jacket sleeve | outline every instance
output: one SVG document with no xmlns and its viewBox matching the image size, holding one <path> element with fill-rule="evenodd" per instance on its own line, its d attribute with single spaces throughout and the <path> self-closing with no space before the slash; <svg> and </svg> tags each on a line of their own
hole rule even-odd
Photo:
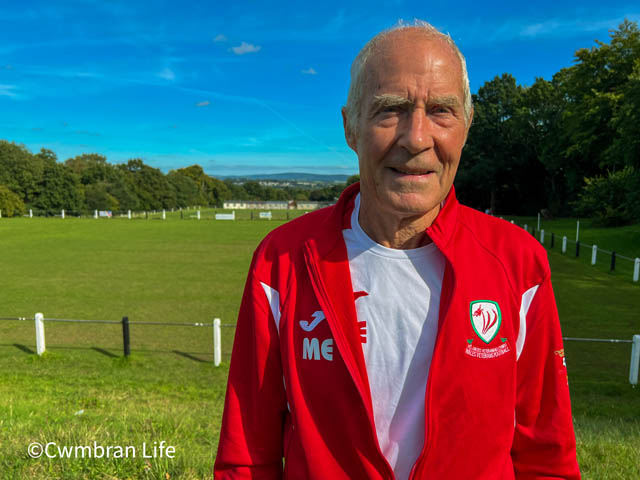
<svg viewBox="0 0 640 480">
<path fill-rule="evenodd" d="M 279 312 L 278 298 L 268 298 L 263 285 L 258 279 L 256 273 L 256 254 L 246 283 L 235 334 L 218 449 L 214 469 L 214 479 L 281 479 L 283 474 L 283 428 L 286 409 L 286 400 L 280 356 L 279 337 L 274 314 L 271 309 L 271 304 Z"/>
<path fill-rule="evenodd" d="M 517 384 L 514 439 L 511 451 L 516 480 L 579 479 L 580 475 L 576 457 L 576 446 L 571 411 L 565 359 L 559 320 L 548 269 L 547 275 L 540 285 L 531 289 L 523 295 L 522 302 L 519 338 L 517 349 L 519 356 L 517 366 Z"/>
</svg>

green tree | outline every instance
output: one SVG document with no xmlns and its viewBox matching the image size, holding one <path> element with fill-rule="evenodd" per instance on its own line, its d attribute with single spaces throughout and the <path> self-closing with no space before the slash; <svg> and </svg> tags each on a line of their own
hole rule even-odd
<svg viewBox="0 0 640 480">
<path fill-rule="evenodd" d="M 474 117 L 467 144 L 464 150 L 456 185 L 462 200 L 480 208 L 488 207 L 493 211 L 520 204 L 513 199 L 519 196 L 519 188 L 525 179 L 524 169 L 531 154 L 522 138 L 521 121 L 518 117 L 522 100 L 523 90 L 516 82 L 512 75 L 506 73 L 484 84 L 473 97 L 474 109 Z"/>
<path fill-rule="evenodd" d="M 3 216 L 8 216 L 8 217 L 25 214 L 25 205 L 20 196 L 15 193 L 3 185 L 0 185 L 0 209 Z"/>
<path fill-rule="evenodd" d="M 30 205 L 40 192 L 44 166 L 42 160 L 29 152 L 24 146 L 20 146 L 0 139 L 0 184 L 4 185 L 19 196 L 26 205 Z"/>
<path fill-rule="evenodd" d="M 42 162 L 43 173 L 38 185 L 38 191 L 37 196 L 33 199 L 32 204 L 33 208 L 44 210 L 48 212 L 63 210 L 78 212 L 85 209 L 84 191 L 79 177 L 74 172 L 67 168 L 62 164 L 57 162 L 57 158 L 54 152 L 42 148 L 41 151 L 34 156 Z"/>
</svg>

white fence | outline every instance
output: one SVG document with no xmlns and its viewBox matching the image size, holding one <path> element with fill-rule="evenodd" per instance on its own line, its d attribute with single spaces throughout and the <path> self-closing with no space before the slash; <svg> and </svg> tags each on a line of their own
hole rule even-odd
<svg viewBox="0 0 640 480">
<path fill-rule="evenodd" d="M 603 255 L 608 255 L 610 260 L 609 267 L 609 271 L 614 272 L 618 261 L 621 260 L 632 263 L 632 281 L 637 283 L 640 279 L 640 257 L 633 258 L 621 254 L 615 251 L 606 250 L 595 245 L 591 245 L 580 241 L 579 220 L 576 229 L 576 240 L 569 239 L 565 234 L 562 238 L 561 250 L 563 254 L 567 254 L 568 244 L 570 241 L 575 247 L 575 258 L 580 257 L 581 246 L 591 251 L 591 258 L 590 263 L 593 267 Z M 547 245 L 546 241 L 549 239 L 549 248 L 553 249 L 555 245 L 555 234 L 547 232 L 540 228 L 540 218 L 538 218 L 538 229 L 530 229 L 527 224 L 519 225 L 523 228 L 534 235 L 539 234 L 538 238 L 541 244 Z M 512 224 L 516 223 L 511 219 Z"/>
<path fill-rule="evenodd" d="M 82 320 L 47 318 L 41 313 L 36 313 L 34 317 L 37 355 L 41 355 L 46 351 L 45 334 L 45 323 L 52 322 L 67 322 L 71 323 L 98 324 L 122 324 L 124 355 L 130 356 L 130 339 L 129 324 L 180 327 L 212 327 L 214 365 L 219 366 L 221 362 L 222 350 L 222 343 L 221 328 L 235 328 L 234 324 L 222 324 L 220 318 L 214 318 L 213 323 L 181 323 L 159 322 L 131 322 L 127 317 L 123 317 L 121 321 L 113 320 Z M 633 335 L 632 340 L 622 339 L 608 339 L 563 337 L 563 341 L 599 342 L 632 344 L 629 372 L 629 383 L 635 387 L 638 383 L 640 367 L 640 335 Z M 0 320 L 16 320 L 27 321 L 27 317 L 0 317 Z"/>
<path fill-rule="evenodd" d="M 47 318 L 41 313 L 34 314 L 35 329 L 36 351 L 39 356 L 43 355 L 46 350 L 45 329 L 45 323 L 56 322 L 87 324 L 121 324 L 122 326 L 124 356 L 128 357 L 131 351 L 130 342 L 130 325 L 166 326 L 167 327 L 212 327 L 212 341 L 214 365 L 219 366 L 221 362 L 222 350 L 221 327 L 235 327 L 235 325 L 227 324 L 222 324 L 220 318 L 214 318 L 213 323 L 183 323 L 161 322 L 135 321 L 129 321 L 128 317 L 123 317 L 121 321 L 115 320 L 89 320 L 69 319 Z M 0 320 L 14 320 L 25 321 L 29 318 L 23 317 L 1 317 Z"/>
</svg>

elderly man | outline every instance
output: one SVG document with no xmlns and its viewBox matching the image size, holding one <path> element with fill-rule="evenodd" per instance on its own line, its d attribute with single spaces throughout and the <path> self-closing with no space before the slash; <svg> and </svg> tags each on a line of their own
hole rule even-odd
<svg viewBox="0 0 640 480">
<path fill-rule="evenodd" d="M 238 320 L 214 478 L 369 479 L 579 479 L 561 334 L 545 250 L 522 229 L 457 204 L 452 185 L 473 116 L 465 61 L 451 39 L 423 22 L 380 33 L 365 46 L 353 63 L 351 88 L 343 113 L 346 142 L 358 155 L 361 182 L 346 189 L 336 205 L 299 218 L 271 232 L 255 252 Z"/>
</svg>

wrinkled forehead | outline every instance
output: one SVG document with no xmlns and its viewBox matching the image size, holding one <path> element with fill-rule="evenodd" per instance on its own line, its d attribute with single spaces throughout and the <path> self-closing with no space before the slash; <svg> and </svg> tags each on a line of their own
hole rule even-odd
<svg viewBox="0 0 640 480">
<path fill-rule="evenodd" d="M 450 73 L 449 77 L 462 94 L 462 69 L 460 61 L 452 46 L 443 38 L 434 34 L 422 31 L 417 28 L 409 28 L 392 32 L 385 37 L 379 40 L 373 47 L 362 71 L 364 86 L 368 91 L 371 87 L 375 91 L 380 78 L 402 73 L 421 72 L 426 63 L 445 69 Z"/>
</svg>

